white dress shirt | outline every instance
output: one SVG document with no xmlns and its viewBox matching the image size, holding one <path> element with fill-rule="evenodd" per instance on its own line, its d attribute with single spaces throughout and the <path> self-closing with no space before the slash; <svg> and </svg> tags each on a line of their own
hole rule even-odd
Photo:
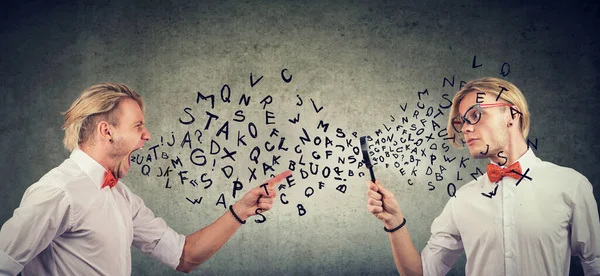
<svg viewBox="0 0 600 276">
<path fill-rule="evenodd" d="M 15 210 L 12 218 L 5 222 L 0 231 L 0 275 L 15 275 L 22 271 L 23 276 L 30 275 L 131 275 L 131 254 L 130 249 L 132 244 L 141 250 L 174 269 L 178 265 L 186 237 L 179 234 L 167 226 L 163 219 L 155 217 L 152 211 L 144 205 L 143 200 L 134 194 L 120 181 L 112 189 L 108 187 L 101 188 L 105 171 L 101 165 L 81 150 L 75 149 L 63 163 L 49 172 L 26 190 L 19 207 Z"/>
<path fill-rule="evenodd" d="M 489 181 L 487 173 L 461 187 L 454 198 L 450 198 L 440 216 L 435 219 L 431 227 L 432 236 L 421 253 L 424 275 L 445 275 L 460 256 L 464 248 L 467 258 L 466 275 L 569 275 L 571 255 L 579 256 L 586 275 L 600 275 L 600 227 L 598 211 L 591 184 L 584 176 L 572 169 L 541 161 L 530 149 L 519 160 L 523 174 L 530 178 L 522 177 L 520 181 L 506 176 L 496 184 Z M 497 188 L 495 195 L 490 195 Z"/>
</svg>

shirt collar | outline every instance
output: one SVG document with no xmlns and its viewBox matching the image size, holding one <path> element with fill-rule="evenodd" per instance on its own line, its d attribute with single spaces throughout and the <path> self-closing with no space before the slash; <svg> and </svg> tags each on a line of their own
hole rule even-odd
<svg viewBox="0 0 600 276">
<path fill-rule="evenodd" d="M 99 189 L 103 183 L 106 170 L 105 168 L 90 156 L 79 148 L 75 148 L 70 155 L 70 159 L 81 168 L 84 172 L 92 181 L 95 186 Z"/>
<path fill-rule="evenodd" d="M 503 168 L 505 168 L 517 162 L 519 162 L 522 168 L 525 170 L 525 168 L 529 168 L 533 166 L 533 164 L 539 160 L 536 156 L 533 151 L 529 146 L 528 150 L 520 157 L 514 162 L 511 164 L 505 164 L 502 166 L 490 160 L 490 163 L 497 165 Z"/>
</svg>

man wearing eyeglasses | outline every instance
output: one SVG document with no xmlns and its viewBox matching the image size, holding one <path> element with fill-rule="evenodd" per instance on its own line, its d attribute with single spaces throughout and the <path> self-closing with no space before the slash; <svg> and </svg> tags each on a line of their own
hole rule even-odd
<svg viewBox="0 0 600 276">
<path fill-rule="evenodd" d="M 574 170 L 540 160 L 527 145 L 526 140 L 529 129 L 530 116 L 526 101 L 519 89 L 510 82 L 495 78 L 483 78 L 468 82 L 454 97 L 448 124 L 448 136 L 457 138 L 450 141 L 457 147 L 461 147 L 464 140 L 472 158 L 489 158 L 486 174 L 466 184 L 457 191 L 456 197 L 450 198 L 442 212 L 432 223 L 430 239 L 420 255 L 415 248 L 405 226 L 406 221 L 393 194 L 378 181 L 368 181 L 368 210 L 383 222 L 389 237 L 397 269 L 401 275 L 445 275 L 464 250 L 467 256 L 466 275 L 569 275 L 570 255 L 578 255 L 586 275 L 600 275 L 600 225 L 597 207 L 590 182 L 582 175 Z"/>
</svg>

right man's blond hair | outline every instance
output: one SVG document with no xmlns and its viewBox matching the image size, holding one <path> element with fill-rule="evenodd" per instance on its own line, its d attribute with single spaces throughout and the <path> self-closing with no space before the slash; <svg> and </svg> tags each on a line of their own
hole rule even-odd
<svg viewBox="0 0 600 276">
<path fill-rule="evenodd" d="M 460 142 L 459 134 L 453 129 L 453 118 L 459 115 L 458 109 L 461 101 L 469 92 L 482 92 L 493 95 L 497 98 L 500 94 L 499 100 L 501 99 L 517 107 L 520 116 L 519 119 L 522 136 L 526 139 L 530 128 L 530 115 L 526 99 L 520 90 L 515 85 L 508 81 L 502 79 L 489 77 L 469 81 L 453 98 L 451 112 L 449 116 L 447 128 L 448 138 L 455 138 L 450 140 L 452 145 L 459 148 L 463 146 Z M 517 114 L 517 111 L 510 110 L 511 114 Z"/>
<path fill-rule="evenodd" d="M 89 141 L 96 129 L 97 124 L 103 120 L 115 126 L 119 125 L 117 110 L 119 104 L 122 99 L 130 98 L 136 101 L 144 113 L 145 107 L 142 97 L 132 89 L 121 83 L 115 83 L 107 82 L 93 85 L 83 91 L 79 98 L 74 101 L 69 109 L 63 113 L 65 122 L 62 127 L 65 132 L 64 145 L 67 150 L 71 151 L 80 145 Z"/>
</svg>

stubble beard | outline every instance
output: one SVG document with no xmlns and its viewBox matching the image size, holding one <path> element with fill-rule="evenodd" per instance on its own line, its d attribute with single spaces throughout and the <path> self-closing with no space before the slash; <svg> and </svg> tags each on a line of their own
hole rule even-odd
<svg viewBox="0 0 600 276">
<path fill-rule="evenodd" d="M 128 170 L 125 170 L 123 162 L 129 162 L 129 156 L 130 152 L 125 149 L 122 144 L 120 139 L 115 139 L 113 144 L 113 148 L 109 154 L 110 158 L 114 160 L 115 166 L 112 173 L 117 178 L 123 178 L 126 174 Z"/>
</svg>

